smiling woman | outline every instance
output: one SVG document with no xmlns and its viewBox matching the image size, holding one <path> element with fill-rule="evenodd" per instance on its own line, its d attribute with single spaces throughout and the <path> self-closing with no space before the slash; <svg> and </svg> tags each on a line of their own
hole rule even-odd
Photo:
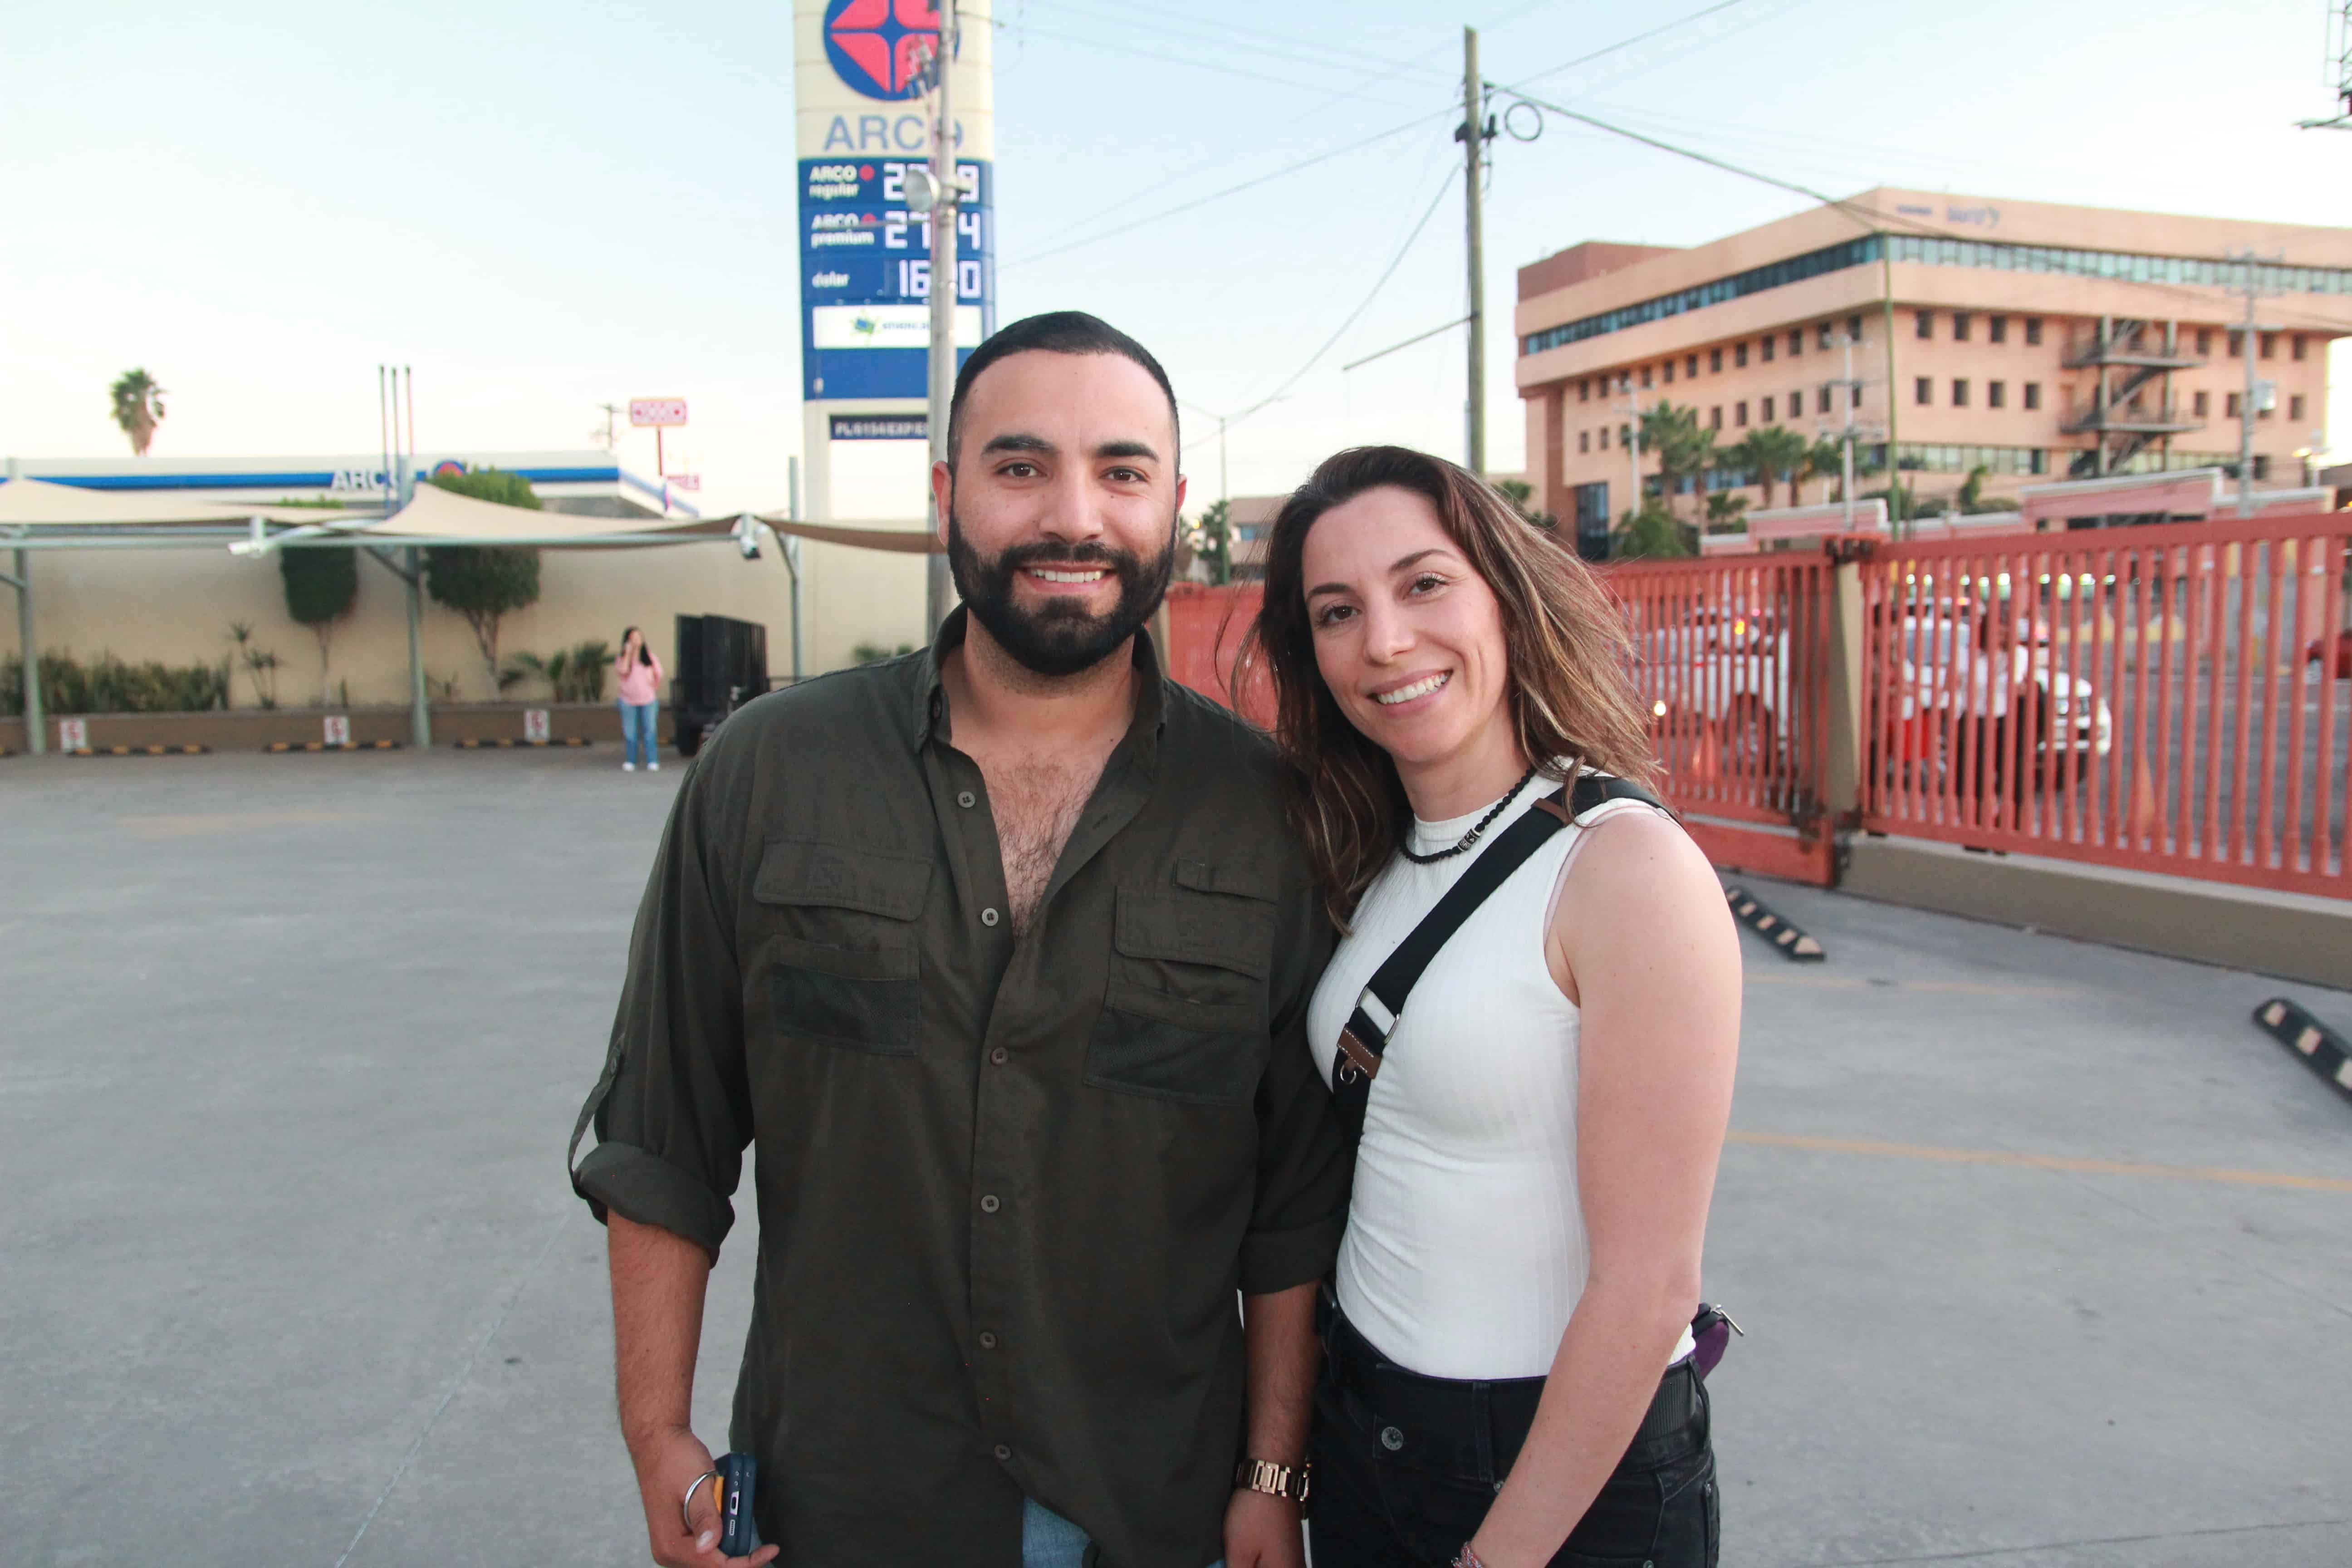
<svg viewBox="0 0 2352 1568">
<path fill-rule="evenodd" d="M 1375 447 L 1327 460 L 1276 519 L 1255 640 L 1273 675 L 1293 819 L 1345 934 L 1307 1008 L 1308 1043 L 1339 1105 L 1361 1114 L 1361 1134 L 1313 1426 L 1315 1556 L 1359 1568 L 1641 1563 L 1659 1568 L 1714 1568 L 1719 1527 L 1702 1343 L 1719 1349 L 1721 1314 L 1697 1302 L 1701 1243 L 1730 1100 L 1740 999 L 1737 937 L 1706 858 L 1639 782 L 1652 771 L 1617 614 L 1583 565 L 1466 470 L 1415 451 Z"/>
</svg>

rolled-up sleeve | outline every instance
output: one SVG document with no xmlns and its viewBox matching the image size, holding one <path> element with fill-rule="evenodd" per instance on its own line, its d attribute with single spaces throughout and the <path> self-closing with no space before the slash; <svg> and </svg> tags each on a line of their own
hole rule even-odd
<svg viewBox="0 0 2352 1568">
<path fill-rule="evenodd" d="M 753 1125 L 743 1050 L 743 1018 L 731 891 L 741 815 L 719 805 L 724 763 L 716 736 L 681 787 L 636 916 L 625 975 L 604 1068 L 574 1126 L 572 1154 L 591 1125 L 597 1142 L 572 1168 L 572 1187 L 602 1222 L 610 1210 L 695 1241 L 715 1258 L 734 1219 L 731 1201 Z"/>
<path fill-rule="evenodd" d="M 1334 1265 L 1345 1222 L 1354 1155 L 1307 1043 L 1307 1016 L 1312 994 L 1336 939 L 1309 887 L 1293 883 L 1282 890 L 1270 998 L 1271 1057 L 1255 1100 L 1259 1141 L 1255 1202 L 1239 1263 L 1240 1288 L 1247 1296 L 1272 1293 L 1322 1279 Z"/>
</svg>

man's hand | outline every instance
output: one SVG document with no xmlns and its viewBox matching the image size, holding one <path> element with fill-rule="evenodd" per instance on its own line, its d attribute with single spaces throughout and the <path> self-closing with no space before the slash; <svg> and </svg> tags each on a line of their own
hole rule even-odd
<svg viewBox="0 0 2352 1568">
<path fill-rule="evenodd" d="M 1305 1560 L 1300 1507 L 1290 1500 L 1246 1489 L 1235 1489 L 1225 1514 L 1223 1532 L 1225 1568 L 1304 1568 Z"/>
<path fill-rule="evenodd" d="M 666 1568 L 760 1568 L 778 1556 L 780 1545 L 765 1545 L 748 1556 L 731 1557 L 719 1552 L 719 1519 L 711 1481 L 697 1489 L 689 1516 L 690 1529 L 681 1517 L 680 1505 L 695 1479 L 715 1468 L 709 1449 L 688 1429 L 677 1428 L 664 1432 L 631 1450 L 645 1512 L 653 1562 Z"/>
</svg>

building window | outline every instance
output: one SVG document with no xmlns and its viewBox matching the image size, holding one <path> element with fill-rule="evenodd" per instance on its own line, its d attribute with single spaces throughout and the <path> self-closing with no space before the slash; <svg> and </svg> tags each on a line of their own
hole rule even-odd
<svg viewBox="0 0 2352 1568">
<path fill-rule="evenodd" d="M 1582 378 L 1578 382 L 1578 395 L 1580 402 L 1589 402 L 1591 395 L 1591 384 L 1590 378 Z"/>
<path fill-rule="evenodd" d="M 1989 341 L 1996 345 L 2006 342 L 2007 316 L 1996 312 L 1989 317 Z"/>
<path fill-rule="evenodd" d="M 1995 380 L 1988 383 L 1987 391 L 1987 405 L 1991 408 L 2002 408 L 2006 406 L 2006 382 Z"/>
<path fill-rule="evenodd" d="M 1599 432 L 1599 446 L 1601 450 L 1609 450 L 1610 443 L 1610 429 L 1604 426 Z"/>
<path fill-rule="evenodd" d="M 1804 411 L 1804 398 L 1802 389 L 1799 388 L 1791 392 L 1787 402 L 1788 416 L 1792 420 L 1801 417 Z"/>
<path fill-rule="evenodd" d="M 1663 379 L 1668 385 L 1674 382 L 1675 375 L 1675 362 L 1670 358 L 1663 363 Z"/>
<path fill-rule="evenodd" d="M 1917 377 L 1915 382 L 1915 403 L 1920 405 L 1927 405 L 1932 404 L 1932 379 L 1927 377 Z"/>
<path fill-rule="evenodd" d="M 1748 404 L 1743 399 L 1735 405 L 1735 425 L 1744 427 L 1748 424 Z"/>
<path fill-rule="evenodd" d="M 1848 386 L 1848 405 L 1850 409 L 1859 410 L 1862 405 L 1862 390 L 1860 384 L 1850 383 Z"/>
<path fill-rule="evenodd" d="M 2197 354 L 2201 357 L 2210 357 L 2212 344 L 2212 333 L 2210 329 L 2200 328 L 2196 332 Z"/>
<path fill-rule="evenodd" d="M 1817 332 L 1817 347 L 1822 350 L 1827 350 L 1833 346 L 1832 340 L 1832 325 L 1825 321 L 1818 324 Z"/>
<path fill-rule="evenodd" d="M 2242 353 L 2242 332 L 2232 329 L 2227 335 L 2227 351 L 2229 357 L 2235 358 L 2240 357 Z"/>
<path fill-rule="evenodd" d="M 1735 367 L 1746 367 L 1748 360 L 1748 344 L 1743 341 L 1735 346 L 1734 356 Z"/>
<path fill-rule="evenodd" d="M 2291 342 L 2291 358 L 2297 363 L 2305 360 L 2306 350 L 2306 339 L 2305 334 L 2297 333 L 2293 335 Z"/>
<path fill-rule="evenodd" d="M 2198 391 L 2193 394 L 2192 409 L 2195 417 L 2203 418 L 2208 416 L 2210 409 L 2210 394 L 2205 391 Z"/>
<path fill-rule="evenodd" d="M 1776 399 L 1769 395 L 1761 399 L 1761 420 L 1768 424 L 1774 422 Z"/>
<path fill-rule="evenodd" d="M 1720 405 L 1717 405 L 1711 408 L 1709 425 L 1710 429 L 1720 430 L 1723 426 L 1723 411 Z"/>
<path fill-rule="evenodd" d="M 1933 336 L 1933 312 L 1928 310 L 1918 310 L 1916 319 L 1916 334 L 1918 339 L 1930 340 Z"/>
<path fill-rule="evenodd" d="M 1847 330 L 1849 337 L 1857 344 L 1861 342 L 1863 336 L 1863 317 L 1857 314 L 1850 316 L 1847 321 Z"/>
<path fill-rule="evenodd" d="M 2231 393 L 2225 396 L 2225 418 L 2241 418 L 2241 394 Z"/>
<path fill-rule="evenodd" d="M 2029 382 L 2022 384 L 2022 405 L 2027 410 L 2037 410 L 2042 406 L 2041 384 Z"/>
<path fill-rule="evenodd" d="M 1818 389 L 1816 410 L 1819 415 L 1829 415 L 1832 411 L 1832 388 L 1825 384 Z"/>
<path fill-rule="evenodd" d="M 2291 395 L 2289 401 L 2289 416 L 2291 420 L 2299 422 L 2305 418 L 2305 400 L 2304 395 Z"/>
<path fill-rule="evenodd" d="M 1968 311 L 1955 311 L 1952 319 L 1954 342 L 1969 342 L 1972 313 Z"/>
<path fill-rule="evenodd" d="M 1723 351 L 1719 346 L 1711 350 L 1709 368 L 1711 374 L 1720 373 L 1723 369 Z"/>
<path fill-rule="evenodd" d="M 1793 356 L 1801 354 L 1803 351 L 1803 333 L 1801 329 L 1791 329 L 1789 333 L 1789 353 Z"/>
<path fill-rule="evenodd" d="M 1771 363 L 1776 357 L 1777 337 L 1768 333 L 1760 342 L 1762 361 Z"/>
<path fill-rule="evenodd" d="M 2253 478 L 2257 480 L 2264 480 L 2270 477 L 2270 457 L 2264 454 L 2256 454 L 2253 458 Z"/>
<path fill-rule="evenodd" d="M 1579 454 L 1589 454 L 1591 450 L 1591 431 L 1580 431 L 1579 436 Z"/>
<path fill-rule="evenodd" d="M 2042 319 L 2038 317 L 2029 317 L 2025 319 L 2025 342 L 2028 346 L 2039 346 L 2042 342 Z"/>
<path fill-rule="evenodd" d="M 1969 384 L 1967 378 L 1955 378 L 1952 382 L 1951 403 L 1954 407 L 1966 407 L 1969 404 Z"/>
<path fill-rule="evenodd" d="M 1642 385 L 1644 390 L 1651 389 L 1653 385 L 1653 367 L 1644 365 L 1641 373 Z"/>
<path fill-rule="evenodd" d="M 2259 354 L 2261 358 L 2267 360 L 2274 357 L 2276 334 L 2273 332 L 2263 332 L 2259 335 Z"/>
<path fill-rule="evenodd" d="M 1685 375 L 1692 379 L 1696 379 L 1699 374 L 1699 361 L 1697 353 L 1691 353 L 1686 356 L 1685 364 Z"/>
</svg>

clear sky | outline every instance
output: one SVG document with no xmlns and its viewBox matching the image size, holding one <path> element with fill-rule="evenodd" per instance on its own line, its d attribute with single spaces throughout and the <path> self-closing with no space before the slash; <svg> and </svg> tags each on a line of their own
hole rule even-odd
<svg viewBox="0 0 2352 1568">
<path fill-rule="evenodd" d="M 373 451 L 376 363 L 413 363 L 424 447 L 582 448 L 604 400 L 683 395 L 695 420 L 671 450 L 707 476 L 706 507 L 781 506 L 799 432 L 790 5 L 485 1 L 357 6 L 244 0 L 183 8 L 85 0 L 11 10 L 0 66 L 0 452 L 47 458 L 127 453 L 107 414 L 108 382 L 142 364 L 171 391 L 157 456 Z M 1444 194 L 1464 22 L 1480 27 L 1485 75 L 1841 196 L 1882 183 L 1976 195 L 2331 225 L 2352 225 L 2352 133 L 2294 131 L 2292 121 L 2326 113 L 2323 0 L 2149 1 L 2129 7 L 2087 0 L 1746 0 L 1571 69 L 1550 68 L 1701 9 L 1707 0 L 1628 6 L 1591 0 L 1349 0 L 1141 5 L 1129 0 L 995 0 L 1001 319 L 1072 305 L 1102 313 L 1156 349 L 1189 402 L 1231 411 L 1291 389 L 1228 437 L 1234 493 L 1284 489 L 1336 446 L 1389 438 L 1460 453 L 1463 334 L 1457 330 L 1349 374 L 1340 364 L 1462 314 L 1465 287 L 1459 184 Z M 1516 267 L 1582 238 L 1693 244 L 1801 208 L 1806 200 L 1554 120 L 1533 142 L 1499 141 L 1487 203 L 1491 468 L 1523 462 L 1508 320 Z M 872 445 L 841 464 L 840 515 L 919 516 L 919 447 Z M 1213 422 L 1187 416 L 1195 509 L 1217 491 Z M 1433 216 L 1379 293 L 1312 371 L 1297 374 L 1364 300 L 1424 212 Z M 1396 134 L 1180 213 L 1170 210 L 1392 129 Z M 2331 426 L 2352 433 L 2352 356 L 2337 348 Z M 627 437 L 624 460 L 649 473 L 650 441 Z"/>
</svg>

